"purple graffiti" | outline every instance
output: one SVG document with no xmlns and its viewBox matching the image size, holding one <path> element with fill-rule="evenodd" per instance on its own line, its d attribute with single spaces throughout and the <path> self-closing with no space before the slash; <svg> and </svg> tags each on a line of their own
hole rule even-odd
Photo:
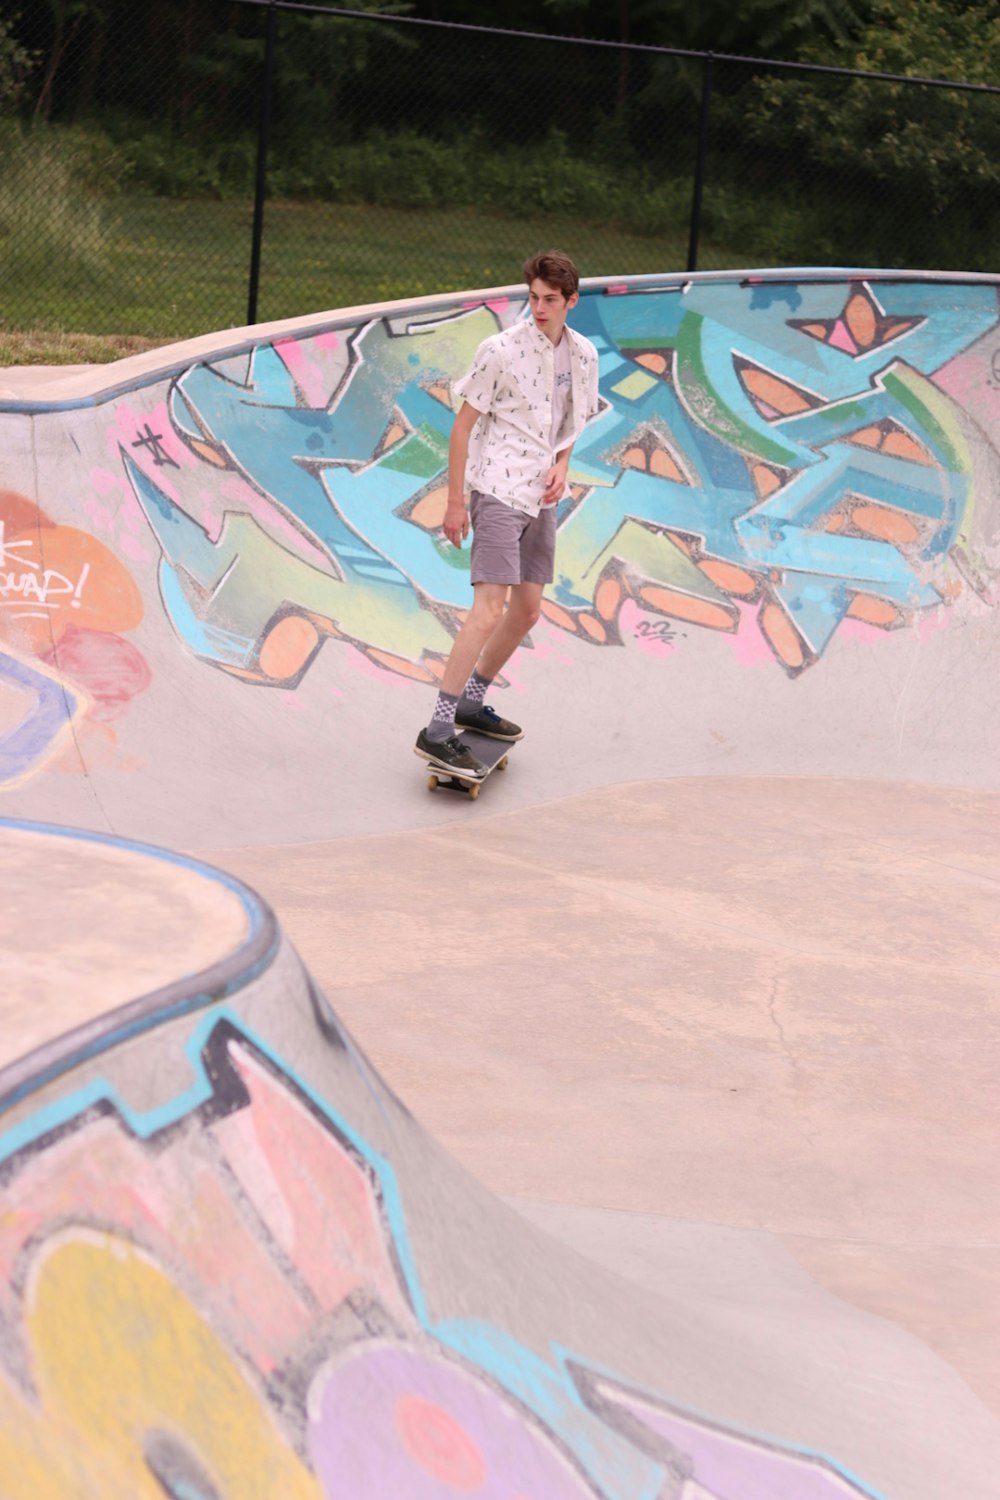
<svg viewBox="0 0 1000 1500">
<path fill-rule="evenodd" d="M 396 1345 L 370 1344 L 343 1362 L 320 1370 L 310 1393 L 309 1454 L 330 1500 L 369 1500 L 376 1495 L 406 1496 L 408 1500 L 452 1500 L 472 1494 L 479 1500 L 595 1500 L 598 1494 L 530 1417 L 494 1387 L 451 1362 Z"/>
</svg>

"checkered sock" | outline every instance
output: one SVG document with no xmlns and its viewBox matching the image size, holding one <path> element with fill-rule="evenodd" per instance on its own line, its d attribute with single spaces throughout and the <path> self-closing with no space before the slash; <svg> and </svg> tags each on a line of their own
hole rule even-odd
<svg viewBox="0 0 1000 1500">
<path fill-rule="evenodd" d="M 464 714 L 472 714 L 477 712 L 482 705 L 486 694 L 493 679 L 484 677 L 477 671 L 474 671 L 461 695 L 457 708 Z"/>
<path fill-rule="evenodd" d="M 431 719 L 425 730 L 428 739 L 433 743 L 442 743 L 456 734 L 455 716 L 459 701 L 458 695 L 449 694 L 442 691 L 438 695 Z"/>
</svg>

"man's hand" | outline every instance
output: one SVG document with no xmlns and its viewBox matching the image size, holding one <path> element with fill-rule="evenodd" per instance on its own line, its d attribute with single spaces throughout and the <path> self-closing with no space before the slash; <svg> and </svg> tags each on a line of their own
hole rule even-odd
<svg viewBox="0 0 1000 1500">
<path fill-rule="evenodd" d="M 453 424 L 449 442 L 447 501 L 443 525 L 444 535 L 457 548 L 461 548 L 462 543 L 469 533 L 468 509 L 465 500 L 465 475 L 468 457 L 470 435 L 481 413 L 467 402 L 463 403 Z"/>
<path fill-rule="evenodd" d="M 460 548 L 464 539 L 469 535 L 469 520 L 468 511 L 463 495 L 456 499 L 448 498 L 443 524 L 444 533 L 447 538 L 455 547 Z"/>
<path fill-rule="evenodd" d="M 547 473 L 542 499 L 542 505 L 553 505 L 561 498 L 566 486 L 566 477 L 568 469 L 568 456 L 556 461 Z"/>
</svg>

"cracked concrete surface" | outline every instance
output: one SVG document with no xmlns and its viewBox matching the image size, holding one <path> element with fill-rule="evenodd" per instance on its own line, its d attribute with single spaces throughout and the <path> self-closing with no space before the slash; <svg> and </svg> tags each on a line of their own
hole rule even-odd
<svg viewBox="0 0 1000 1500">
<path fill-rule="evenodd" d="M 912 785 L 782 777 L 691 779 L 617 786 L 520 811 L 423 831 L 298 846 L 220 851 L 209 856 L 263 892 L 340 1014 L 417 1117 L 489 1188 L 537 1206 L 541 1224 L 602 1260 L 620 1239 L 619 1220 L 586 1218 L 593 1211 L 651 1219 L 643 1241 L 647 1270 L 679 1221 L 704 1228 L 690 1271 L 721 1232 L 762 1237 L 836 1296 L 901 1325 L 936 1350 L 994 1411 L 1000 1412 L 1000 1204 L 997 995 L 1000 984 L 1000 796 Z M 744 1290 L 751 1303 L 760 1294 L 749 1275 Z"/>
</svg>

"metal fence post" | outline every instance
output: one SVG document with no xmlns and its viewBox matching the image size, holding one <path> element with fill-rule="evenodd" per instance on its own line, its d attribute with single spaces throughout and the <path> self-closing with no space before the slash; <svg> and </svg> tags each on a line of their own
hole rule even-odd
<svg viewBox="0 0 1000 1500">
<path fill-rule="evenodd" d="M 708 127 L 713 76 L 713 54 L 709 53 L 704 57 L 701 101 L 695 174 L 692 201 L 687 270 L 692 273 L 697 270 L 697 261 Z"/>
<path fill-rule="evenodd" d="M 263 83 L 259 124 L 255 195 L 248 297 L 247 322 L 250 326 L 256 323 L 260 272 L 264 206 L 267 182 L 267 156 L 272 106 L 277 10 L 274 0 L 270 0 L 267 13 Z"/>
</svg>

